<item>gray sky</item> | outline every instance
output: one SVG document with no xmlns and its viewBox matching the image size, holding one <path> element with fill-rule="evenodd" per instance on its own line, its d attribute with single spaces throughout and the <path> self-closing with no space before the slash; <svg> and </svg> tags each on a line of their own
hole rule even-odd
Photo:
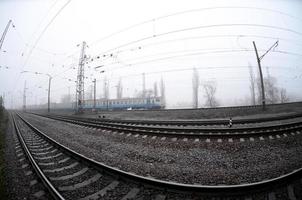
<svg viewBox="0 0 302 200">
<path fill-rule="evenodd" d="M 86 94 L 89 89 L 93 79 L 97 78 L 97 97 L 102 96 L 103 79 L 106 75 L 110 82 L 110 97 L 115 98 L 115 87 L 120 76 L 124 89 L 124 96 L 132 96 L 142 88 L 142 73 L 146 74 L 146 88 L 152 88 L 155 81 L 159 82 L 162 76 L 165 81 L 168 107 L 176 107 L 179 103 L 191 105 L 192 99 L 192 68 L 197 67 L 201 82 L 215 81 L 217 86 L 217 96 L 221 105 L 227 106 L 242 102 L 249 97 L 249 79 L 248 62 L 252 65 L 257 74 L 257 64 L 251 41 L 255 41 L 261 55 L 279 38 L 279 46 L 264 57 L 262 61 L 263 70 L 265 77 L 269 69 L 270 75 L 277 78 L 279 87 L 286 88 L 289 96 L 294 100 L 302 100 L 301 86 L 302 80 L 302 18 L 301 14 L 302 2 L 297 0 L 209 1 L 195 1 L 155 0 L 151 1 L 131 0 L 127 1 L 119 0 L 106 1 L 62 0 L 0 0 L 0 33 L 1 35 L 8 21 L 12 19 L 14 26 L 9 29 L 0 53 L 0 94 L 6 93 L 6 104 L 9 108 L 13 103 L 16 107 L 22 105 L 22 96 L 25 79 L 28 87 L 28 104 L 46 103 L 48 82 L 47 76 L 26 73 L 20 74 L 24 70 L 33 72 L 48 73 L 53 76 L 51 94 L 53 102 L 59 102 L 62 95 L 68 94 L 68 86 L 71 93 L 75 94 L 75 83 L 66 79 L 76 80 L 76 72 L 81 48 L 76 46 L 85 40 L 89 47 L 86 52 L 94 60 L 85 65 L 85 75 L 88 77 L 85 82 Z M 200 92 L 200 107 L 204 104 L 203 91 L 201 87 Z M 104 65 L 97 71 L 93 67 Z M 103 74 L 99 74 L 100 70 L 106 70 Z"/>
</svg>

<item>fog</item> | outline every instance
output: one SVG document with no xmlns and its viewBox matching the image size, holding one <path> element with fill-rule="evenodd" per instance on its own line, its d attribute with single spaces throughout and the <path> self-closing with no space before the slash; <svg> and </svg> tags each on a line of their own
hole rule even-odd
<svg viewBox="0 0 302 200">
<path fill-rule="evenodd" d="M 63 96 L 70 94 L 74 99 L 81 45 L 84 40 L 88 45 L 85 52 L 88 58 L 85 63 L 85 98 L 90 98 L 92 82 L 96 78 L 97 98 L 103 97 L 104 78 L 108 80 L 110 98 L 116 98 L 116 86 L 121 79 L 123 87 L 123 97 L 132 97 L 139 94 L 143 87 L 143 74 L 145 74 L 145 88 L 152 90 L 156 81 L 158 87 L 162 78 L 165 84 L 166 102 L 168 108 L 177 108 L 192 107 L 193 97 L 192 83 L 193 69 L 197 70 L 199 77 L 198 107 L 205 106 L 204 84 L 213 83 L 216 87 L 216 97 L 220 106 L 246 105 L 251 102 L 249 64 L 257 78 L 259 71 L 252 41 L 256 43 L 260 56 L 264 54 L 261 63 L 264 77 L 275 77 L 277 88 L 285 88 L 290 101 L 302 100 L 301 86 L 302 80 L 302 18 L 301 14 L 302 2 L 297 0 L 209 1 L 188 0 L 184 1 L 166 0 L 141 1 L 137 0 L 124 1 L 120 0 L 105 1 L 57 0 L 1 0 L 0 5 L 0 34 L 2 34 L 9 20 L 12 20 L 0 51 L 0 95 L 5 96 L 5 106 L 9 108 L 21 108 L 25 81 L 26 87 L 27 105 L 42 104 L 47 103 L 48 74 L 52 77 L 51 88 L 51 102 L 60 102 Z M 265 54 L 277 40 L 278 45 Z"/>
</svg>

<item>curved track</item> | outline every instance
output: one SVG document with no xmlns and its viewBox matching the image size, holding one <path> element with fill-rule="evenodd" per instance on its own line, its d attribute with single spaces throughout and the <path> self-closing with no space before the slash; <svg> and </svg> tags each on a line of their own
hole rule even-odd
<svg viewBox="0 0 302 200">
<path fill-rule="evenodd" d="M 50 138 L 25 120 L 19 114 L 18 119 L 14 119 L 15 128 L 23 148 L 27 156 L 41 180 L 54 199 L 154 199 L 158 200 L 169 199 L 206 199 L 219 198 L 244 199 L 248 200 L 257 199 L 280 199 L 278 195 L 282 193 L 281 199 L 285 197 L 292 200 L 301 198 L 302 174 L 302 168 L 290 173 L 277 178 L 260 182 L 249 184 L 212 186 L 183 184 L 158 180 L 152 178 L 140 176 L 122 171 L 92 160 L 62 145 Z"/>
</svg>

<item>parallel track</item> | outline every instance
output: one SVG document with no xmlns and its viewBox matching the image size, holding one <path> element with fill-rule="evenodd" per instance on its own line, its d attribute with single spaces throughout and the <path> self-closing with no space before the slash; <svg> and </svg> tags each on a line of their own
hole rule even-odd
<svg viewBox="0 0 302 200">
<path fill-rule="evenodd" d="M 89 119 L 71 117 L 63 116 L 51 116 L 39 115 L 41 116 L 70 123 L 86 126 L 99 129 L 105 129 L 113 131 L 124 132 L 138 134 L 145 134 L 161 136 L 178 137 L 250 137 L 259 136 L 278 135 L 294 133 L 300 133 L 302 129 L 302 121 L 294 122 L 289 122 L 285 124 L 277 125 L 271 125 L 252 127 L 247 127 L 229 128 L 225 127 L 221 128 L 197 127 L 184 127 L 154 126 L 140 126 L 128 124 L 122 124 L 111 122 L 101 121 L 97 121 Z"/>
<path fill-rule="evenodd" d="M 214 186 L 185 184 L 163 181 L 151 178 L 145 177 L 122 171 L 104 164 L 97 162 L 82 155 L 58 143 L 36 128 L 18 114 L 19 125 L 14 118 L 14 125 L 20 141 L 27 156 L 41 180 L 54 199 L 153 199 L 157 200 L 172 199 L 180 199 L 213 198 L 218 197 L 250 200 L 262 198 L 271 200 L 276 199 L 278 191 L 284 191 L 283 195 L 292 200 L 298 199 L 302 196 L 296 196 L 302 185 L 302 168 L 277 178 L 256 183 L 236 185 L 224 185 Z M 21 133 L 21 129 L 26 130 Z M 18 128 L 21 124 L 22 128 Z"/>
</svg>

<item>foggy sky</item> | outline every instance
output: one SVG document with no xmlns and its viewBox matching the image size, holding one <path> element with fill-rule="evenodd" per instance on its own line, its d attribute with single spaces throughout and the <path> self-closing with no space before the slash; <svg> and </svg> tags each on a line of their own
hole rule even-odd
<svg viewBox="0 0 302 200">
<path fill-rule="evenodd" d="M 131 97 L 142 89 L 142 73 L 146 74 L 146 87 L 152 89 L 154 81 L 159 84 L 161 77 L 165 82 L 168 107 L 176 107 L 180 104 L 192 106 L 192 75 L 194 66 L 198 70 L 201 84 L 211 81 L 217 84 L 217 97 L 221 105 L 225 106 L 243 102 L 250 96 L 249 87 L 249 63 L 253 66 L 254 74 L 258 75 L 257 62 L 251 41 L 256 41 L 260 56 L 279 38 L 279 45 L 262 59 L 264 77 L 268 74 L 277 78 L 279 87 L 286 88 L 291 100 L 301 100 L 302 66 L 302 18 L 301 14 L 302 2 L 297 0 L 219 1 L 183 1 L 167 0 L 144 1 L 134 0 L 129 1 L 115 0 L 111 1 L 73 0 L 63 9 L 49 26 L 45 28 L 68 0 L 44 0 L 1 0 L 0 5 L 0 35 L 11 18 L 15 27 L 10 27 L 0 53 L 0 95 L 6 94 L 6 107 L 18 107 L 22 105 L 24 82 L 27 81 L 27 104 L 47 103 L 48 76 L 19 72 L 30 71 L 53 75 L 51 91 L 51 102 L 60 102 L 62 95 L 68 94 L 68 89 L 73 96 L 75 92 L 75 83 L 81 47 L 76 46 L 86 40 L 88 47 L 86 53 L 90 58 L 85 67 L 85 93 L 89 93 L 93 78 L 97 78 L 97 98 L 103 95 L 103 78 L 108 77 L 110 88 L 110 97 L 115 99 L 117 81 L 121 78 L 123 85 L 123 96 Z M 202 86 L 199 91 L 199 106 L 204 104 Z M 95 70 L 96 66 L 104 66 Z M 101 74 L 101 69 L 106 72 Z"/>
</svg>

